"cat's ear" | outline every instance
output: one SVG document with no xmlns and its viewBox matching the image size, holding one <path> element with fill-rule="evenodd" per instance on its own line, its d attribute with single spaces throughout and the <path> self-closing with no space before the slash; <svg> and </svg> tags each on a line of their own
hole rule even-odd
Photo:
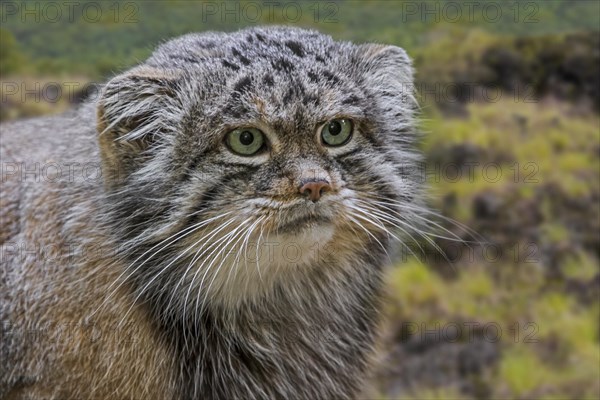
<svg viewBox="0 0 600 400">
<path fill-rule="evenodd" d="M 408 55 L 402 48 L 390 45 L 372 44 L 357 45 L 357 60 L 358 72 L 368 91 L 374 94 L 376 101 L 386 105 L 385 109 L 396 108 L 396 113 L 407 112 L 416 109 L 416 101 L 414 95 L 414 77 L 412 63 Z"/>
<path fill-rule="evenodd" d="M 147 151 L 153 143 L 168 131 L 176 102 L 176 89 L 181 75 L 179 71 L 160 69 L 143 65 L 134 68 L 112 79 L 104 86 L 97 104 L 97 128 L 105 183 L 109 186 L 117 185 L 147 157 Z"/>
</svg>

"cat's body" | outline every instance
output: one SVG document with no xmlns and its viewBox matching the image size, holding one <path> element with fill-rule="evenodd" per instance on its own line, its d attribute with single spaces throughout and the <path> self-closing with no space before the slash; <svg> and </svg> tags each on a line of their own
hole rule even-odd
<svg viewBox="0 0 600 400">
<path fill-rule="evenodd" d="M 365 378 L 374 341 L 383 270 L 390 242 L 391 218 L 363 211 L 369 206 L 388 215 L 415 201 L 419 188 L 413 167 L 418 157 L 412 152 L 414 103 L 410 65 L 403 51 L 392 46 L 342 44 L 314 32 L 285 28 L 268 28 L 225 34 L 188 35 L 163 45 L 143 64 L 107 83 L 100 98 L 62 116 L 2 125 L 2 154 L 0 308 L 0 399 L 116 398 L 120 399 L 351 398 L 357 395 Z M 323 123 L 335 130 L 340 126 L 338 120 L 352 125 L 347 142 L 330 146 L 323 142 Z M 260 130 L 231 146 L 231 130 L 247 126 Z M 259 135 L 266 144 L 250 156 L 235 152 L 252 145 Z"/>
</svg>

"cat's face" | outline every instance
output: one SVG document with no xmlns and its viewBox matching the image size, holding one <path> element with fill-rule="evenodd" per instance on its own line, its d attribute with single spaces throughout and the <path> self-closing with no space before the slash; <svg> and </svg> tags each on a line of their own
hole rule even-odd
<svg viewBox="0 0 600 400">
<path fill-rule="evenodd" d="M 109 83 L 100 104 L 101 145 L 106 169 L 119 170 L 108 177 L 107 187 L 114 197 L 114 223 L 133 251 L 131 268 L 150 288 L 156 282 L 179 293 L 170 295 L 175 306 L 204 299 L 196 294 L 210 291 L 210 297 L 230 304 L 259 295 L 288 275 L 312 268 L 341 268 L 366 247 L 386 247 L 393 231 L 403 227 L 390 214 L 399 214 L 403 204 L 409 207 L 419 188 L 415 170 L 417 156 L 412 152 L 414 104 L 410 66 L 404 53 L 396 47 L 333 42 L 329 37 L 302 30 L 275 28 L 242 31 L 234 34 L 189 35 L 163 45 L 146 63 Z"/>
</svg>

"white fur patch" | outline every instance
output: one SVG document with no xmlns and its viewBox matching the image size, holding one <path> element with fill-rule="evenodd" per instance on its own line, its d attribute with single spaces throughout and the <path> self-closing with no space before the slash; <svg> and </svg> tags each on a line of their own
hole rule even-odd
<svg viewBox="0 0 600 400">
<path fill-rule="evenodd" d="M 335 229 L 334 224 L 324 224 L 319 226 L 308 226 L 297 234 L 277 234 L 261 235 L 257 232 L 247 239 L 243 238 L 235 239 L 216 255 L 209 260 L 202 260 L 202 265 L 197 265 L 202 276 L 206 273 L 206 278 L 196 280 L 195 285 L 199 285 L 198 289 L 201 293 L 200 300 L 205 297 L 212 302 L 216 302 L 226 306 L 233 306 L 242 302 L 260 297 L 268 292 L 279 279 L 292 279 L 292 275 L 319 262 L 326 255 L 330 241 L 334 235 Z"/>
</svg>

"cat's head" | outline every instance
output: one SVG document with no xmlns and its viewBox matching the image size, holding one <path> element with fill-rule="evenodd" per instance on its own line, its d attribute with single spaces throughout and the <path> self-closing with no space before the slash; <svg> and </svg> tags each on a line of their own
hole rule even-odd
<svg viewBox="0 0 600 400">
<path fill-rule="evenodd" d="M 415 108 L 411 63 L 403 50 L 393 46 L 339 42 L 313 31 L 278 27 L 249 29 L 230 34 L 216 33 L 186 35 L 161 45 L 145 63 L 113 79 L 105 87 L 98 106 L 99 136 L 112 224 L 127 249 L 132 277 L 140 282 L 141 290 L 170 291 L 170 301 L 176 306 L 209 300 L 233 303 L 257 296 L 296 273 L 305 274 L 311 268 L 343 269 L 366 249 L 375 259 L 384 252 L 392 235 L 407 229 L 399 216 L 408 215 L 420 187 L 416 169 L 418 155 L 411 149 L 416 136 L 413 124 Z"/>
</svg>

